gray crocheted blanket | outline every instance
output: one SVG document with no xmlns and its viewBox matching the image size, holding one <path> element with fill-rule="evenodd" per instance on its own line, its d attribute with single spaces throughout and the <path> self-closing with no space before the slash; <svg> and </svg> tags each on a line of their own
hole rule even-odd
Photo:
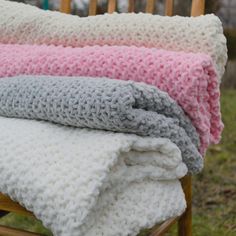
<svg viewBox="0 0 236 236">
<path fill-rule="evenodd" d="M 179 147 L 182 153 L 183 160 L 187 166 L 190 173 L 197 173 L 203 168 L 203 160 L 198 151 L 199 145 L 199 138 L 195 129 L 188 118 L 183 111 L 174 100 L 170 98 L 168 94 L 159 90 L 155 87 L 141 83 L 127 81 L 111 80 L 106 78 L 102 79 L 74 77 L 23 76 L 18 77 L 4 78 L 0 80 L 0 116 L 45 120 L 65 125 L 123 132 L 134 133 L 142 136 L 146 136 L 168 138 Z"/>
</svg>

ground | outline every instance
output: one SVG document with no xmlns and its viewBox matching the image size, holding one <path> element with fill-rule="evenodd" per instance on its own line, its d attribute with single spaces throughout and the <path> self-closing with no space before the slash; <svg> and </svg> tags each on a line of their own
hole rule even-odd
<svg viewBox="0 0 236 236">
<path fill-rule="evenodd" d="M 212 146 L 208 151 L 205 161 L 205 167 L 202 173 L 194 177 L 193 182 L 193 228 L 194 236 L 236 236 L 236 90 L 222 90 L 222 97 L 221 101 L 222 107 L 223 121 L 225 125 L 221 143 L 218 145 Z M 0 224 L 8 225 L 46 234 L 47 235 L 51 235 L 49 231 L 45 230 L 38 221 L 36 221 L 29 217 L 22 217 L 15 214 L 9 214 L 9 215 L 0 219 Z M 139 234 L 139 236 L 145 236 L 149 233 L 147 229 Z M 176 228 L 173 228 L 171 232 L 167 236 L 175 235 Z"/>
</svg>

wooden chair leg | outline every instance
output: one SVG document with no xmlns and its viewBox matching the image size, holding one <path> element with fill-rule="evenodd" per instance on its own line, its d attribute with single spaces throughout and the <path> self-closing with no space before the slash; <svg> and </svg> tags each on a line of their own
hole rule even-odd
<svg viewBox="0 0 236 236">
<path fill-rule="evenodd" d="M 191 175 L 187 175 L 189 176 L 185 176 L 181 181 L 181 182 L 185 195 L 187 206 L 186 210 L 183 215 L 179 218 L 178 225 L 178 236 L 192 236 L 192 179 Z"/>
</svg>

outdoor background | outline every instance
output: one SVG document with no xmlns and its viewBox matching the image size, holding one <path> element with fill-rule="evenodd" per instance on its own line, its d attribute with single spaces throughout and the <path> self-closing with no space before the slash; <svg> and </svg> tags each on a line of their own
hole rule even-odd
<svg viewBox="0 0 236 236">
<path fill-rule="evenodd" d="M 211 146 L 208 151 L 205 160 L 205 169 L 201 174 L 194 176 L 193 183 L 193 236 L 236 236 L 236 0 L 206 0 L 206 13 L 214 13 L 219 16 L 222 21 L 224 27 L 224 31 L 227 38 L 228 54 L 229 58 L 221 87 L 222 96 L 221 97 L 221 103 L 223 118 L 225 126 L 220 145 Z M 0 220 L 0 224 L 6 224 L 14 227 L 18 227 L 51 235 L 48 231 L 41 226 L 40 222 L 34 220 L 29 217 L 24 217 L 14 214 L 10 214 Z M 42 8 L 47 8 L 55 10 L 59 8 L 59 0 L 52 0 L 48 2 L 45 0 L 21 0 L 24 2 L 38 6 Z M 189 15 L 190 10 L 191 0 L 175 0 L 175 14 L 182 15 Z M 78 14 L 81 16 L 87 16 L 88 0 L 74 0 L 72 4 L 73 10 L 73 14 Z M 127 12 L 127 4 L 126 0 L 118 0 L 118 11 Z M 164 5 L 162 0 L 157 0 L 156 13 L 163 15 Z M 106 0 L 98 0 L 100 4 L 98 9 L 99 13 L 103 13 L 106 9 Z M 140 0 L 136 2 L 136 8 L 137 12 L 145 8 L 145 1 Z M 147 231 L 144 231 L 139 234 L 143 236 L 147 235 Z M 174 235 L 175 228 L 167 235 Z"/>
</svg>

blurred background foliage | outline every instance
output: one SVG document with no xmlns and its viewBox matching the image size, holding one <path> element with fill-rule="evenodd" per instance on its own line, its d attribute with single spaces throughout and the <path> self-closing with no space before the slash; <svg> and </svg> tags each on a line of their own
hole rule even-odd
<svg viewBox="0 0 236 236">
<path fill-rule="evenodd" d="M 194 177 L 193 186 L 193 226 L 194 236 L 236 236 L 236 89 L 236 0 L 206 0 L 206 13 L 213 13 L 219 16 L 222 22 L 227 40 L 228 52 L 229 59 L 226 67 L 226 71 L 221 85 L 222 89 L 221 103 L 223 120 L 225 127 L 222 137 L 221 143 L 210 147 L 205 158 L 205 167 L 202 173 Z M 0 224 L 10 225 L 10 226 L 23 228 L 34 231 L 43 233 L 46 235 L 51 235 L 49 231 L 42 227 L 41 223 L 29 217 L 18 216 L 15 214 L 10 214 L 0 220 Z M 34 5 L 44 9 L 59 10 L 59 0 L 19 0 L 19 1 Z M 88 8 L 88 0 L 72 0 L 72 14 L 76 14 L 80 16 L 87 16 Z M 174 14 L 188 16 L 190 11 L 191 0 L 175 0 L 175 9 Z M 117 12 L 127 12 L 128 0 L 118 0 Z M 157 0 L 155 13 L 163 15 L 164 11 L 164 0 Z M 103 14 L 107 9 L 106 0 L 98 0 L 99 4 L 98 13 Z M 136 12 L 142 11 L 145 7 L 145 0 L 136 0 Z M 145 230 L 140 233 L 140 236 L 146 236 L 149 230 Z M 167 235 L 176 235 L 176 227 L 173 231 Z"/>
</svg>

